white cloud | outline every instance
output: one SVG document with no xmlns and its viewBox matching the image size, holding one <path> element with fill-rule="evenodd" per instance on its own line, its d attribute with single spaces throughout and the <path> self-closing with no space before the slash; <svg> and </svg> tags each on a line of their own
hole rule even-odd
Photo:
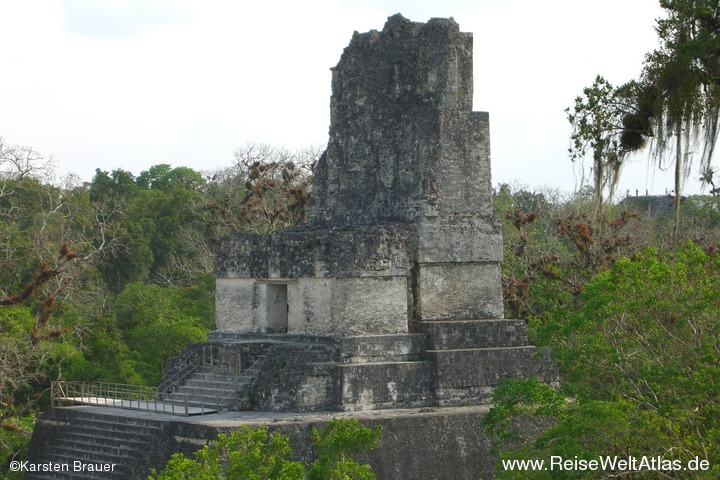
<svg viewBox="0 0 720 480">
<path fill-rule="evenodd" d="M 569 129 L 563 111 L 598 73 L 618 84 L 639 74 L 644 53 L 656 46 L 652 20 L 661 13 L 655 0 L 547 0 L 470 0 L 378 1 L 325 0 L 316 2 L 189 0 L 38 0 L 0 3 L 0 44 L 13 46 L 4 53 L 4 73 L 0 78 L 0 133 L 8 142 L 31 145 L 58 160 L 61 169 L 77 172 L 88 180 L 96 169 L 123 168 L 137 173 L 159 162 L 205 169 L 230 164 L 234 149 L 252 140 L 292 148 L 326 143 L 329 118 L 330 72 L 355 30 L 382 29 L 387 17 L 399 12 L 414 21 L 453 16 L 463 31 L 473 32 L 475 41 L 475 109 L 490 111 L 494 182 L 518 180 L 531 185 L 556 185 L 565 191 L 573 188 L 576 182 L 567 152 Z M 644 169 L 631 180 L 646 185 Z"/>
<path fill-rule="evenodd" d="M 183 21 L 186 17 L 168 4 L 155 0 L 59 0 L 66 19 L 65 27 L 70 32 L 100 38 L 130 38 L 143 34 L 153 27 L 161 25 L 171 25 Z"/>
</svg>

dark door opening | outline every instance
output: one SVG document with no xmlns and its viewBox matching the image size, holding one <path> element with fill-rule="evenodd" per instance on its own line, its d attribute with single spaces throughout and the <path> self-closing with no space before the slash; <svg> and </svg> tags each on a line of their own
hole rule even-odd
<svg viewBox="0 0 720 480">
<path fill-rule="evenodd" d="M 287 284 L 267 284 L 266 297 L 266 311 L 267 327 L 268 333 L 287 333 L 288 329 L 288 314 L 287 291 Z"/>
</svg>

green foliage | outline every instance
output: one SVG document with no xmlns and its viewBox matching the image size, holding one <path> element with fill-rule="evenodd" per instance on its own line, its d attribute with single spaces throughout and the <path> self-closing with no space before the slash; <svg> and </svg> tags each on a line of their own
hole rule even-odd
<svg viewBox="0 0 720 480">
<path fill-rule="evenodd" d="M 292 451 L 289 445 L 289 439 L 278 432 L 269 433 L 263 428 L 253 429 L 243 426 L 241 430 L 232 432 L 228 435 L 220 434 L 217 439 L 194 454 L 195 459 L 191 460 L 180 454 L 175 454 L 161 472 L 153 471 L 147 480 L 204 479 L 234 479 L 261 480 L 268 479 L 289 480 L 305 478 L 305 469 L 302 464 L 291 460 Z"/>
<path fill-rule="evenodd" d="M 114 286 L 119 292 L 126 283 L 137 281 L 145 281 L 158 278 L 175 282 L 179 279 L 188 283 L 196 272 L 172 268 L 176 266 L 191 266 L 196 260 L 197 250 L 187 248 L 185 241 L 187 236 L 202 241 L 203 227 L 200 211 L 201 193 L 205 187 L 205 181 L 199 173 L 184 167 L 172 169 L 167 165 L 155 165 L 135 178 L 128 172 L 117 170 L 110 174 L 98 170 L 89 190 L 92 201 L 109 212 L 108 219 L 116 238 L 117 248 L 109 251 L 101 268 L 107 283 Z M 181 279 L 175 278 L 180 273 Z"/>
<path fill-rule="evenodd" d="M 511 444 L 516 444 L 522 441 L 528 430 L 540 430 L 549 425 L 548 420 L 557 418 L 562 414 L 565 406 L 566 399 L 561 393 L 550 386 L 540 382 L 537 378 L 525 379 L 509 379 L 501 383 L 493 392 L 493 407 L 483 421 L 487 433 L 493 439 L 495 452 Z"/>
<path fill-rule="evenodd" d="M 97 357 L 92 361 L 98 365 L 113 365 L 113 358 L 123 358 L 122 352 L 126 354 L 130 370 L 124 373 L 128 377 L 121 379 L 130 383 L 146 385 L 156 385 L 160 383 L 163 367 L 169 358 L 178 354 L 181 349 L 190 343 L 205 341 L 207 332 L 214 327 L 214 319 L 210 317 L 201 317 L 196 314 L 201 313 L 209 316 L 215 313 L 210 309 L 196 305 L 197 297 L 189 294 L 195 293 L 195 289 L 186 290 L 175 287 L 163 287 L 156 285 L 146 285 L 139 283 L 130 283 L 116 298 L 112 307 L 115 329 L 93 337 L 101 345 L 94 345 L 96 353 L 106 354 L 106 348 L 114 343 L 120 348 L 102 362 Z"/>
<path fill-rule="evenodd" d="M 720 226 L 720 197 L 712 196 L 693 196 L 685 200 L 681 207 L 681 213 L 686 222 L 695 224 L 700 230 L 708 233 Z"/>
<path fill-rule="evenodd" d="M 20 417 L 13 417 L 5 418 L 0 424 L 0 475 L 7 480 L 20 480 L 23 476 L 21 472 L 14 472 L 10 470 L 9 465 L 12 460 L 23 459 L 27 458 L 28 449 L 31 436 L 35 421 L 35 415 L 27 415 Z"/>
<path fill-rule="evenodd" d="M 502 267 L 505 308 L 507 318 L 520 318 L 543 323 L 550 317 L 563 316 L 577 309 L 581 287 L 597 273 L 606 269 L 618 258 L 624 254 L 632 254 L 645 239 L 639 237 L 643 233 L 641 219 L 636 215 L 621 210 L 615 218 L 611 209 L 607 215 L 592 216 L 586 213 L 591 207 L 587 199 L 575 197 L 563 202 L 549 201 L 546 195 L 521 191 L 512 192 L 509 186 L 503 186 L 496 195 L 495 212 L 502 219 L 504 255 Z"/>
<path fill-rule="evenodd" d="M 359 464 L 352 459 L 353 454 L 378 447 L 381 430 L 379 426 L 372 429 L 365 427 L 356 419 L 332 419 L 321 433 L 314 429 L 311 432 L 311 439 L 316 452 L 317 458 L 310 467 L 308 471 L 308 480 L 368 480 L 376 478 L 369 465 Z"/>
<path fill-rule="evenodd" d="M 301 462 L 293 461 L 288 438 L 277 431 L 270 433 L 264 428 L 252 429 L 245 426 L 227 435 L 221 433 L 216 440 L 194 453 L 194 459 L 189 459 L 181 454 L 174 454 L 160 473 L 154 470 L 147 480 L 204 479 L 208 480 L 225 479 L 262 480 L 266 479 L 289 480 L 317 479 L 328 480 L 358 480 L 375 478 L 369 466 L 356 463 L 351 456 L 356 453 L 377 447 L 380 434 L 379 426 L 372 430 L 365 427 L 356 419 L 349 420 L 333 419 L 321 433 L 314 429 L 310 433 L 318 457 L 307 470 Z"/>
<path fill-rule="evenodd" d="M 58 376 L 58 366 L 68 359 L 78 357 L 79 353 L 74 346 L 64 341 L 60 330 L 43 327 L 40 333 L 31 309 L 23 305 L 13 305 L 0 307 L 0 396 L 0 473 L 4 471 L 10 459 L 25 458 L 34 423 L 34 413 L 40 406 L 43 399 L 41 393 L 49 386 L 49 381 Z M 47 334 L 54 332 L 53 336 Z"/>
<path fill-rule="evenodd" d="M 602 455 L 660 456 L 685 462 L 696 455 L 707 460 L 714 469 L 697 478 L 716 478 L 720 470 L 720 298 L 720 255 L 707 253 L 690 242 L 678 250 L 675 256 L 659 255 L 649 248 L 631 259 L 620 259 L 585 285 L 580 296 L 581 306 L 576 313 L 549 319 L 539 330 L 539 338 L 547 339 L 553 347 L 564 382 L 563 389 L 553 396 L 533 382 L 511 384 L 496 391 L 496 407 L 489 417 L 489 430 L 501 441 L 517 440 L 508 431 L 508 425 L 528 414 L 540 413 L 540 418 L 551 416 L 556 423 L 530 444 L 524 444 L 506 453 L 504 458 L 547 458 L 551 455 L 592 459 Z M 581 478 L 575 473 L 552 478 Z M 558 403 L 558 396 L 568 398 L 568 402 Z M 591 473 L 585 472 L 583 478 L 593 478 Z"/>
</svg>

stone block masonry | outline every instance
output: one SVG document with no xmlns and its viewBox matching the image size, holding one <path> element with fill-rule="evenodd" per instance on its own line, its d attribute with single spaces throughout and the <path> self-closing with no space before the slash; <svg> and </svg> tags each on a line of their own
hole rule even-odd
<svg viewBox="0 0 720 480">
<path fill-rule="evenodd" d="M 292 375 L 283 375 L 275 361 L 267 364 L 277 378 L 283 378 L 286 392 L 306 392 L 313 384 L 324 395 L 307 396 L 302 404 L 282 394 L 283 387 L 261 371 L 263 393 L 251 396 L 262 400 L 256 407 L 267 410 L 332 408 L 351 411 L 415 406 L 480 404 L 487 402 L 494 386 L 504 378 L 536 376 L 549 383 L 557 382 L 557 371 L 550 354 L 528 346 L 525 322 L 503 319 L 501 282 L 502 240 L 499 224 L 492 214 L 489 123 L 488 113 L 472 111 L 473 75 L 473 39 L 451 19 L 433 19 L 421 24 L 394 14 L 381 30 L 355 34 L 332 73 L 331 120 L 328 145 L 316 168 L 307 224 L 268 235 L 234 234 L 222 240 L 217 255 L 217 329 L 213 339 L 243 341 L 253 335 L 270 335 L 273 341 L 292 343 L 299 337 L 323 337 L 336 354 L 303 363 L 290 347 L 270 353 L 293 358 Z M 385 343 L 377 339 L 383 335 L 398 339 L 422 334 L 426 339 L 422 345 L 405 340 Z M 379 347 L 387 350 L 371 364 L 357 361 Z M 410 360 L 395 361 L 399 351 L 412 352 Z M 345 338 L 355 339 L 356 349 L 347 352 Z"/>
<path fill-rule="evenodd" d="M 152 468 L 162 468 L 173 453 L 179 452 L 188 456 L 221 433 L 226 433 L 244 426 L 277 430 L 290 437 L 290 443 L 297 460 L 312 461 L 313 454 L 309 439 L 310 429 L 322 430 L 328 421 L 338 414 L 320 413 L 301 414 L 256 412 L 230 412 L 201 417 L 169 418 L 160 414 L 94 407 L 66 407 L 44 412 L 38 420 L 31 446 L 30 462 L 69 464 L 68 472 L 25 474 L 27 480 L 65 479 L 128 480 L 144 480 Z M 365 425 L 372 428 L 379 425 L 382 430 L 380 447 L 357 458 L 361 462 L 371 465 L 379 480 L 465 480 L 492 479 L 495 461 L 490 452 L 490 442 L 482 433 L 482 421 L 489 407 L 479 406 L 416 410 L 389 410 L 353 413 Z M 115 465 L 113 473 L 73 472 L 73 461 Z"/>
<path fill-rule="evenodd" d="M 499 264 L 502 259 L 502 241 L 498 223 L 492 215 L 489 124 L 488 113 L 472 111 L 473 75 L 472 34 L 462 32 L 452 19 L 433 19 L 426 23 L 412 22 L 397 14 L 389 18 L 383 30 L 354 35 L 332 74 L 331 121 L 328 146 L 317 165 L 306 225 L 265 236 L 237 234 L 222 240 L 217 256 L 218 328 L 238 332 L 254 332 L 332 335 L 362 335 L 410 333 L 415 322 L 437 319 L 490 318 L 503 317 Z M 287 309 L 272 305 L 280 297 Z"/>
</svg>

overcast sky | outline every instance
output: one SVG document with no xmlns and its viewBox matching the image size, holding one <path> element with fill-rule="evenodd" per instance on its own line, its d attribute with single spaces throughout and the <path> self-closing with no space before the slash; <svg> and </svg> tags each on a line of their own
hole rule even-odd
<svg viewBox="0 0 720 480">
<path fill-rule="evenodd" d="M 490 112 L 493 183 L 518 183 L 533 188 L 551 187 L 570 192 L 578 186 L 580 170 L 574 169 L 567 154 L 570 129 L 563 111 L 599 73 L 616 85 L 639 76 L 645 53 L 656 47 L 655 19 L 663 14 L 656 0 L 451 0 L 352 1 L 108 0 L 0 0 L 0 44 L 2 48 L 0 83 L 0 134 L 8 143 L 31 146 L 56 160 L 59 173 L 73 172 L 90 181 L 96 168 L 109 171 L 119 167 L 137 174 L 155 164 L 164 163 L 206 171 L 231 165 L 234 150 L 252 141 L 293 149 L 327 144 L 331 71 L 354 32 L 382 28 L 388 16 L 399 13 L 416 22 L 435 17 L 454 17 L 462 31 L 474 33 L 475 110 Z M 673 188 L 671 175 L 648 174 L 648 157 L 640 156 L 624 172 L 620 190 L 662 193 Z M 694 172 L 686 184 L 688 191 L 700 189 Z"/>
</svg>

